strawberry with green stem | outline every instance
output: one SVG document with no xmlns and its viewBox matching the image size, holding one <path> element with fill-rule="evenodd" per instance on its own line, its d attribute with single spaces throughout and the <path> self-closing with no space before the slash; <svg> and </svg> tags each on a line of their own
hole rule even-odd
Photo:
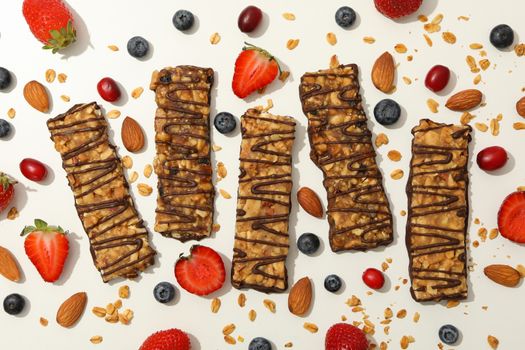
<svg viewBox="0 0 525 350">
<path fill-rule="evenodd" d="M 17 183 L 14 181 L 4 173 L 0 172 L 0 212 L 6 209 L 9 204 L 12 200 L 14 196 L 15 192 L 14 185 Z"/>
<path fill-rule="evenodd" d="M 50 226 L 45 221 L 38 219 L 34 219 L 34 226 L 26 226 L 22 231 L 21 236 L 28 235 L 25 239 L 24 246 L 26 254 L 37 269 L 45 282 L 54 282 L 60 278 L 69 250 L 69 242 L 66 235 L 67 233 L 59 226 Z"/>
</svg>

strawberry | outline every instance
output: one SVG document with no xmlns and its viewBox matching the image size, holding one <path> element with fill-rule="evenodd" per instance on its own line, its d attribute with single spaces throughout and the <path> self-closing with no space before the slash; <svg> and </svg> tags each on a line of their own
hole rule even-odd
<svg viewBox="0 0 525 350">
<path fill-rule="evenodd" d="M 328 329 L 325 339 L 325 350 L 368 350 L 368 341 L 364 332 L 352 325 L 344 323 L 337 323 Z"/>
<path fill-rule="evenodd" d="M 178 329 L 173 328 L 175 329 L 171 329 L 157 332 L 151 335 L 147 338 L 139 349 L 140 350 L 190 350 L 191 344 L 189 337 L 186 333 Z"/>
<path fill-rule="evenodd" d="M 14 196 L 15 191 L 13 186 L 16 182 L 12 180 L 6 175 L 4 173 L 0 172 L 0 212 L 1 212 L 6 209 L 9 204 L 10 203 Z"/>
<path fill-rule="evenodd" d="M 45 282 L 54 282 L 59 279 L 63 269 L 65 261 L 68 255 L 69 247 L 69 242 L 63 229 L 59 226 L 50 226 L 44 221 L 36 218 L 34 221 L 35 226 L 26 226 L 21 235 L 28 235 L 25 240 L 24 245 L 26 254 L 35 266 Z"/>
<path fill-rule="evenodd" d="M 61 0 L 24 0 L 23 5 L 23 14 L 28 24 L 31 31 L 36 38 L 44 44 L 43 49 L 50 49 L 54 53 L 72 44 L 76 39 L 76 32 L 71 12 Z"/>
<path fill-rule="evenodd" d="M 225 280 L 225 268 L 222 260 L 219 254 L 211 248 L 199 245 L 194 245 L 190 250 L 190 257 L 185 257 L 181 256 L 176 263 L 175 268 L 175 275 L 178 282 L 184 289 L 193 294 L 201 296 L 207 295 L 221 288 Z"/>
<path fill-rule="evenodd" d="M 421 5 L 423 0 L 374 0 L 377 10 L 384 15 L 392 19 L 395 19 L 409 15 L 415 12 L 419 9 Z"/>
<path fill-rule="evenodd" d="M 232 84 L 233 93 L 240 98 L 246 97 L 255 91 L 263 88 L 272 82 L 277 76 L 280 69 L 277 61 L 270 53 L 265 50 L 247 43 L 244 43 L 248 46 L 243 47 L 243 51 L 238 56 L 235 63 L 235 69 Z"/>
<path fill-rule="evenodd" d="M 512 193 L 506 197 L 500 207 L 498 214 L 498 228 L 502 236 L 512 241 L 519 243 L 525 243 L 525 191 L 518 191 L 513 193 Z"/>
</svg>

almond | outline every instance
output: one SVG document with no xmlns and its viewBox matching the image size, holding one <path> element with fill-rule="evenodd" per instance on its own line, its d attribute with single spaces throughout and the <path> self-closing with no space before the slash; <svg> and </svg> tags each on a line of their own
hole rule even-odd
<svg viewBox="0 0 525 350">
<path fill-rule="evenodd" d="M 384 52 L 376 61 L 372 69 L 371 77 L 373 83 L 376 88 L 385 93 L 392 91 L 394 79 L 395 73 L 395 66 L 394 61 L 392 55 L 388 52 Z"/>
<path fill-rule="evenodd" d="M 142 129 L 138 123 L 134 119 L 130 117 L 126 117 L 123 122 L 121 131 L 121 135 L 122 141 L 126 149 L 130 152 L 137 152 L 141 150 L 144 146 L 144 135 Z"/>
<path fill-rule="evenodd" d="M 16 260 L 12 254 L 9 250 L 5 248 L 0 246 L 0 274 L 10 280 L 17 283 L 20 279 L 20 271 L 17 264 Z"/>
<path fill-rule="evenodd" d="M 522 97 L 516 104 L 516 108 L 517 112 L 520 116 L 525 118 L 525 97 Z"/>
<path fill-rule="evenodd" d="M 288 307 L 290 312 L 295 315 L 299 316 L 303 316 L 309 310 L 311 302 L 312 296 L 312 288 L 310 280 L 308 277 L 304 277 L 295 283 L 291 289 L 289 294 L 288 301 Z"/>
<path fill-rule="evenodd" d="M 297 198 L 298 202 L 303 209 L 311 215 L 318 218 L 322 218 L 323 214 L 323 209 L 319 198 L 315 192 L 311 189 L 307 187 L 301 187 L 297 193 Z"/>
<path fill-rule="evenodd" d="M 64 327 L 70 327 L 74 325 L 79 319 L 82 315 L 86 306 L 87 300 L 87 294 L 84 292 L 80 292 L 73 295 L 65 301 L 61 305 L 57 312 L 56 319 L 57 323 Z"/>
<path fill-rule="evenodd" d="M 24 88 L 23 93 L 24 97 L 29 104 L 34 108 L 41 112 L 45 113 L 49 111 L 49 96 L 46 89 L 42 84 L 34 80 L 27 83 Z"/>
<path fill-rule="evenodd" d="M 484 272 L 487 277 L 493 281 L 504 286 L 510 287 L 514 287 L 520 282 L 521 276 L 519 271 L 510 266 L 501 264 L 488 265 L 490 266 L 485 267 Z"/>
<path fill-rule="evenodd" d="M 472 109 L 476 107 L 481 104 L 482 98 L 482 94 L 479 90 L 473 89 L 467 89 L 469 90 L 464 90 L 457 93 L 452 96 L 447 100 L 446 105 L 447 108 L 454 111 L 459 111 L 463 112 Z"/>
</svg>

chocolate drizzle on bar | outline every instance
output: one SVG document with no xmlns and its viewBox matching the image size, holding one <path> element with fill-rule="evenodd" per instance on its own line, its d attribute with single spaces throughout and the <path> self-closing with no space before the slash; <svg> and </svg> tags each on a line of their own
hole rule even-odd
<svg viewBox="0 0 525 350">
<path fill-rule="evenodd" d="M 292 187 L 292 148 L 294 139 L 295 123 L 291 117 L 275 116 L 257 109 L 249 109 L 241 119 L 242 141 L 240 155 L 240 168 L 236 231 L 232 267 L 232 285 L 237 288 L 250 288 L 265 292 L 284 292 L 288 286 L 286 262 L 289 247 L 288 236 L 288 224 L 291 205 L 290 195 Z"/>
<path fill-rule="evenodd" d="M 152 75 L 151 89 L 155 91 L 158 108 L 155 117 L 156 144 L 157 156 L 154 163 L 154 168 L 158 178 L 158 192 L 155 230 L 165 236 L 175 238 L 181 241 L 198 240 L 210 236 L 213 218 L 214 189 L 212 183 L 212 170 L 210 162 L 210 90 L 213 84 L 214 73 L 212 69 L 189 66 L 180 66 L 173 68 L 166 68 Z"/>
<path fill-rule="evenodd" d="M 155 251 L 148 245 L 148 233 L 136 210 L 125 179 L 120 161 L 114 147 L 108 140 L 108 125 L 97 104 L 93 103 L 76 105 L 67 112 L 49 120 L 47 124 L 56 148 L 60 153 L 70 186 L 73 191 L 77 211 L 90 241 L 91 253 L 95 264 L 105 282 L 120 277 L 132 278 L 154 262 Z"/>
<path fill-rule="evenodd" d="M 412 283 L 411 294 L 416 301 L 438 301 L 442 299 L 463 299 L 467 297 L 466 239 L 468 220 L 468 146 L 471 128 L 467 126 L 457 126 L 437 123 L 424 119 L 412 130 L 413 136 L 411 170 L 407 188 L 409 207 L 406 240 L 410 261 L 409 271 Z"/>
<path fill-rule="evenodd" d="M 327 215 L 330 226 L 329 237 L 332 251 L 353 250 L 365 250 L 382 245 L 388 245 L 393 240 L 392 219 L 388 202 L 382 184 L 382 177 L 375 160 L 376 155 L 371 140 L 371 133 L 367 126 L 367 118 L 363 110 L 359 93 L 358 70 L 356 65 L 348 65 L 313 73 L 307 73 L 302 76 L 299 90 L 303 111 L 308 119 L 308 132 L 311 149 L 310 158 L 322 170 L 324 177 L 324 185 L 327 191 L 328 203 Z"/>
</svg>

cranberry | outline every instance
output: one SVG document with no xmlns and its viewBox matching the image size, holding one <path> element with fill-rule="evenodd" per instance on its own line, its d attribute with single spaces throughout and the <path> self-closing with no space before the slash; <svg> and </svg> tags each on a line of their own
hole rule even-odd
<svg viewBox="0 0 525 350">
<path fill-rule="evenodd" d="M 238 26 L 241 32 L 248 33 L 254 31 L 261 21 L 262 19 L 262 10 L 255 6 L 247 6 L 240 14 L 238 20 Z"/>
<path fill-rule="evenodd" d="M 120 98 L 121 94 L 120 90 L 116 82 L 112 78 L 106 77 L 98 81 L 97 88 L 98 92 L 103 99 L 109 102 L 115 102 Z"/>
<path fill-rule="evenodd" d="M 432 67 L 427 74 L 425 81 L 425 86 L 429 89 L 435 92 L 438 92 L 444 89 L 448 83 L 450 78 L 450 70 L 446 67 L 442 65 L 437 65 Z"/>
<path fill-rule="evenodd" d="M 374 268 L 367 268 L 363 273 L 362 278 L 365 284 L 369 287 L 373 289 L 379 289 L 383 287 L 385 280 L 382 272 Z"/>
<path fill-rule="evenodd" d="M 32 181 L 40 181 L 44 179 L 47 175 L 47 170 L 45 165 L 39 161 L 31 158 L 27 158 L 22 160 L 19 166 L 22 173 L 26 178 Z"/>
<path fill-rule="evenodd" d="M 496 170 L 502 168 L 506 164 L 508 157 L 507 153 L 505 149 L 499 146 L 492 146 L 484 149 L 478 153 L 477 158 L 477 163 L 479 167 L 483 170 L 487 171 Z"/>
</svg>

